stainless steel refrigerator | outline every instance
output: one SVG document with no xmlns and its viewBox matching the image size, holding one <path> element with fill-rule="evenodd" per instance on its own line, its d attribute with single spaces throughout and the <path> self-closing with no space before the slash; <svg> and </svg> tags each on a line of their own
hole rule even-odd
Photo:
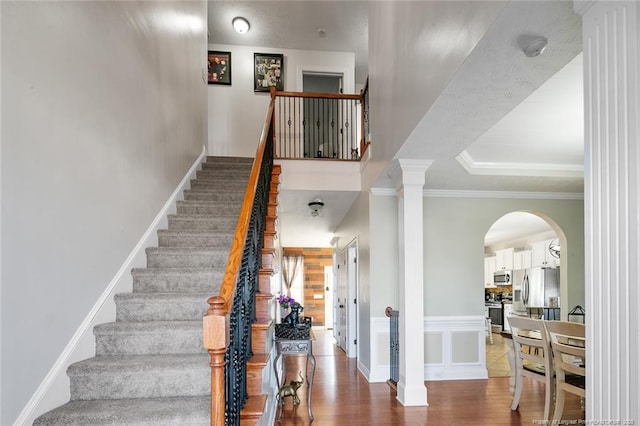
<svg viewBox="0 0 640 426">
<path fill-rule="evenodd" d="M 522 301 L 525 307 L 530 308 L 559 308 L 560 284 L 559 268 L 545 268 L 537 267 L 525 270 L 522 287 Z"/>
</svg>

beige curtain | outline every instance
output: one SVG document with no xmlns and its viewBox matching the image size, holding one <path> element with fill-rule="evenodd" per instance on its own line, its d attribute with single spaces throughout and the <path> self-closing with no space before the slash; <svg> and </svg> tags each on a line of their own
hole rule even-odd
<svg viewBox="0 0 640 426">
<path fill-rule="evenodd" d="M 283 267 L 282 271 L 285 290 L 287 296 L 291 296 L 291 288 L 297 275 L 301 273 L 303 262 L 303 256 L 283 256 Z"/>
</svg>

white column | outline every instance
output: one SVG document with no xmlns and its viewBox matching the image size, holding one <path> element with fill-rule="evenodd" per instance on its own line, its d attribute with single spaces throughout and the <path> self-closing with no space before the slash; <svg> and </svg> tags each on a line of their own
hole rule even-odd
<svg viewBox="0 0 640 426">
<path fill-rule="evenodd" d="M 587 365 L 586 421 L 621 421 L 615 424 L 640 424 L 639 400 L 640 373 L 639 366 L 640 294 L 638 290 L 640 283 L 640 196 L 640 157 L 638 143 L 640 120 L 639 68 L 640 64 L 640 4 L 634 1 L 616 2 L 611 1 L 583 2 L 575 1 L 575 11 L 583 16 L 583 32 L 585 111 L 585 283 L 587 335 Z"/>
<path fill-rule="evenodd" d="M 397 386 L 397 399 L 405 406 L 427 406 L 427 391 L 424 381 L 424 283 L 423 264 L 424 260 L 423 237 L 423 188 L 425 181 L 425 173 L 431 161 L 400 159 L 394 164 L 390 174 L 396 182 L 398 198 L 399 254 L 399 379 Z"/>
</svg>

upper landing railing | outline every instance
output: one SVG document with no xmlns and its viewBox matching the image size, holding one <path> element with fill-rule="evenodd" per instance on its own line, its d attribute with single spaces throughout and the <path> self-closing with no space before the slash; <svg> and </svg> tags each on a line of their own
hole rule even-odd
<svg viewBox="0 0 640 426">
<path fill-rule="evenodd" d="M 308 159 L 359 160 L 369 145 L 369 126 L 368 83 L 360 94 L 342 94 L 272 91 L 271 96 L 275 100 L 274 113 L 275 130 L 274 135 L 274 157 L 281 159 Z"/>
</svg>

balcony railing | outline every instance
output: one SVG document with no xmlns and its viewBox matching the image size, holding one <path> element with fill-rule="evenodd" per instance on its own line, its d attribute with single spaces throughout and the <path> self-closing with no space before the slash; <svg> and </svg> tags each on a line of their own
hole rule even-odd
<svg viewBox="0 0 640 426">
<path fill-rule="evenodd" d="M 359 94 L 340 94 L 274 91 L 270 92 L 275 101 L 274 114 L 275 129 L 274 156 L 280 159 L 325 159 L 359 161 L 368 146 L 369 123 L 368 102 L 368 86 Z"/>
<path fill-rule="evenodd" d="M 388 306 L 385 311 L 386 316 L 390 318 L 390 376 L 388 383 L 395 388 L 397 385 L 399 378 L 399 311 L 395 310 Z"/>
</svg>

